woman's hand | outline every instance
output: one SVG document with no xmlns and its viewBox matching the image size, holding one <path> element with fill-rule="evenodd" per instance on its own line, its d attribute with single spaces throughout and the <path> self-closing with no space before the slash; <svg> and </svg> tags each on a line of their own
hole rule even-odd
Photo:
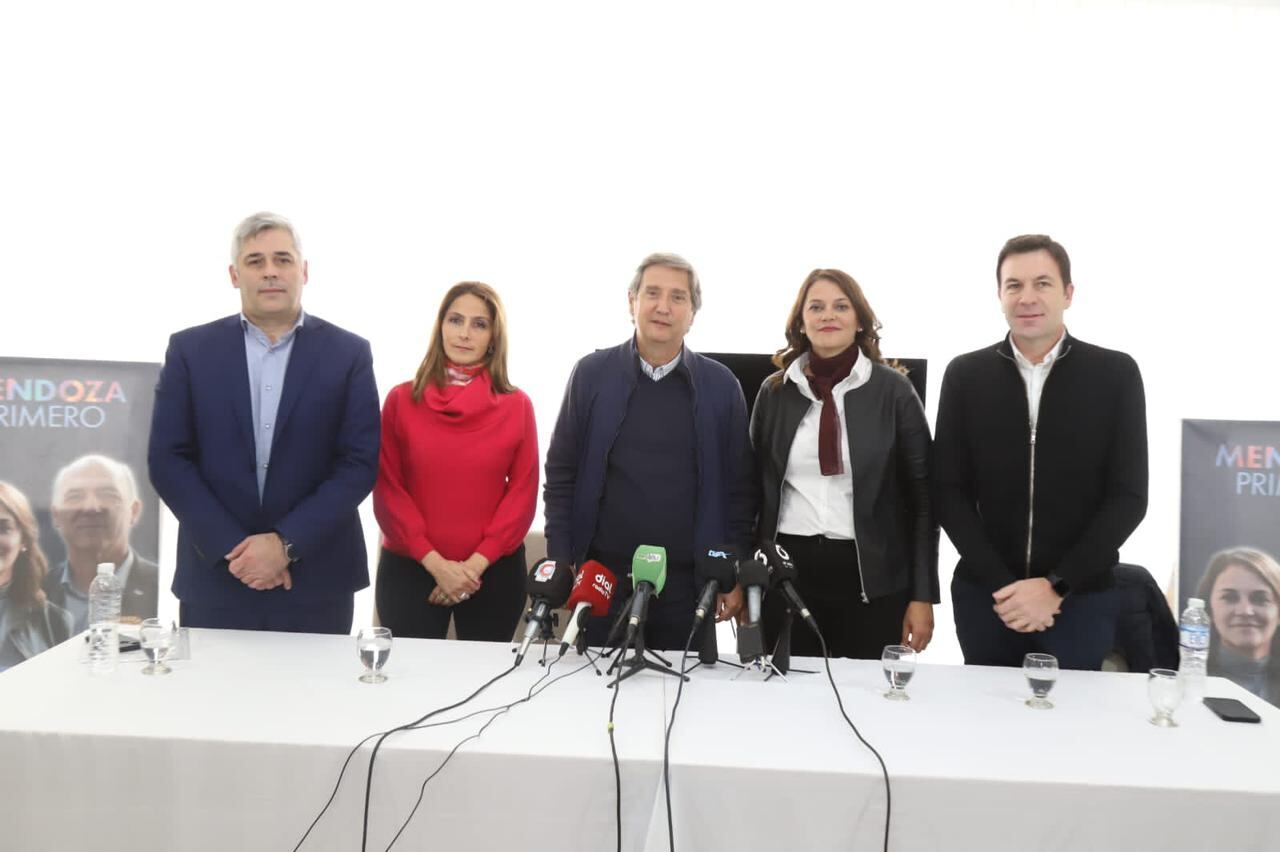
<svg viewBox="0 0 1280 852">
<path fill-rule="evenodd" d="M 931 640 L 934 628 L 933 606 L 930 602 L 912 601 L 908 605 L 904 618 L 902 633 L 901 644 L 911 646 L 917 653 L 925 650 Z"/>
<path fill-rule="evenodd" d="M 480 589 L 480 574 L 483 569 L 477 570 L 470 558 L 466 563 L 443 559 L 437 552 L 433 551 L 423 559 L 423 565 L 436 581 L 437 585 L 429 597 L 429 602 L 438 605 L 452 605 L 466 600 Z"/>
</svg>

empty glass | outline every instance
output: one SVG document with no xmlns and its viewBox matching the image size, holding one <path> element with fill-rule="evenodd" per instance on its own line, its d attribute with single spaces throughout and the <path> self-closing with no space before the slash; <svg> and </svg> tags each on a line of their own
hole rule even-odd
<svg viewBox="0 0 1280 852">
<path fill-rule="evenodd" d="M 1023 670 L 1033 694 L 1025 703 L 1029 707 L 1037 709 L 1051 709 L 1054 705 L 1046 697 L 1053 687 L 1058 676 L 1058 661 L 1053 655 L 1039 653 L 1029 653 L 1024 656 Z"/>
<path fill-rule="evenodd" d="M 905 691 L 906 687 L 913 675 L 916 663 L 916 652 L 908 646 L 900 645 L 888 645 L 883 649 L 882 658 L 882 666 L 886 679 L 890 685 L 889 691 L 884 693 L 884 697 L 891 700 L 910 700 Z"/>
<path fill-rule="evenodd" d="M 365 683 L 380 683 L 388 679 L 381 671 L 389 656 L 392 644 L 392 635 L 389 628 L 381 627 L 369 627 L 360 629 L 356 637 L 357 650 L 361 661 L 366 671 L 358 679 Z"/>
<path fill-rule="evenodd" d="M 149 618 L 142 621 L 139 630 L 140 644 L 149 662 L 142 670 L 143 675 L 162 675 L 173 671 L 163 663 L 168 658 L 173 648 L 175 629 L 171 622 L 162 622 L 156 618 Z"/>
<path fill-rule="evenodd" d="M 1156 714 L 1149 721 L 1158 727 L 1177 727 L 1177 723 L 1173 720 L 1173 713 L 1183 700 L 1184 685 L 1176 670 L 1157 668 L 1150 671 L 1147 684 L 1148 695 Z"/>
</svg>

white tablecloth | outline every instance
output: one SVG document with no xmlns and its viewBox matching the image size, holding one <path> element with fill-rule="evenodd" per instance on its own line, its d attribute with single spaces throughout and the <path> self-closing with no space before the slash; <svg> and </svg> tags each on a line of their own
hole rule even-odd
<svg viewBox="0 0 1280 852">
<path fill-rule="evenodd" d="M 343 760 L 356 741 L 463 698 L 513 662 L 508 645 L 396 639 L 384 685 L 361 684 L 353 638 L 194 630 L 191 656 L 166 677 L 143 677 L 138 664 L 125 664 L 111 677 L 92 676 L 79 661 L 75 640 L 0 675 L 0 850 L 291 850 L 330 795 Z M 1032 711 L 1022 704 L 1027 685 L 1018 670 L 921 665 L 910 686 L 911 702 L 883 701 L 879 663 L 839 661 L 833 665 L 847 711 L 889 765 L 893 798 L 892 849 L 1273 850 L 1280 846 L 1280 712 L 1222 680 L 1210 679 L 1210 693 L 1239 697 L 1264 716 L 1262 725 L 1224 724 L 1201 706 L 1183 706 L 1173 731 L 1150 726 L 1144 675 L 1063 672 L 1053 693 L 1054 711 Z M 681 699 L 672 744 L 672 797 L 679 850 L 879 850 L 886 800 L 878 765 L 841 719 L 825 674 L 767 681 L 722 666 L 694 671 Z M 605 851 L 615 847 L 614 780 L 606 724 L 612 691 L 588 669 L 564 679 L 495 721 L 478 740 L 467 742 L 431 784 L 396 849 Z M 676 679 L 644 674 L 624 682 L 617 705 L 616 736 L 622 770 L 624 850 L 667 849 L 661 770 L 663 725 L 674 699 Z M 412 809 L 422 784 L 455 745 L 490 717 L 486 714 L 454 724 L 394 735 L 378 753 L 368 849 L 384 850 Z M 303 850 L 359 850 L 368 745 L 354 759 L 338 795 Z M 518 699 L 545 673 L 528 661 L 448 719 Z M 553 678 L 581 664 L 572 653 L 551 670 Z"/>
</svg>

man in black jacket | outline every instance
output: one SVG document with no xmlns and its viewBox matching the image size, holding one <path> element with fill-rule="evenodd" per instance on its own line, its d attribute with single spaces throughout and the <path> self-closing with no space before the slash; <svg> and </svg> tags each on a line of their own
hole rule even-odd
<svg viewBox="0 0 1280 852">
<path fill-rule="evenodd" d="M 998 294 L 1011 332 L 1001 343 L 954 358 L 943 378 L 936 429 L 934 486 L 936 515 L 961 556 L 951 584 L 957 634 L 967 664 L 1018 665 L 1029 650 L 1054 654 L 1063 668 L 1098 669 L 1114 642 L 1117 601 L 1112 578 L 1120 547 L 1146 514 L 1148 470 L 1144 391 L 1139 369 L 1130 355 L 1081 342 L 1067 333 L 1062 318 L 1074 295 L 1069 259 L 1062 246 L 1045 235 L 1025 235 L 1007 241 L 997 261 Z"/>
</svg>

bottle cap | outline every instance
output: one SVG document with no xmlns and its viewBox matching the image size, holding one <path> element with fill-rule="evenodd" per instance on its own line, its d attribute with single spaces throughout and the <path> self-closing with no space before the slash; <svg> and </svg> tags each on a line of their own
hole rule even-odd
<svg viewBox="0 0 1280 852">
<path fill-rule="evenodd" d="M 97 574 L 100 576 L 105 574 L 114 576 L 115 567 L 114 563 L 108 562 L 104 562 L 97 565 Z"/>
<path fill-rule="evenodd" d="M 1188 607 L 1203 609 L 1205 604 L 1203 599 L 1193 597 L 1188 599 Z"/>
</svg>

